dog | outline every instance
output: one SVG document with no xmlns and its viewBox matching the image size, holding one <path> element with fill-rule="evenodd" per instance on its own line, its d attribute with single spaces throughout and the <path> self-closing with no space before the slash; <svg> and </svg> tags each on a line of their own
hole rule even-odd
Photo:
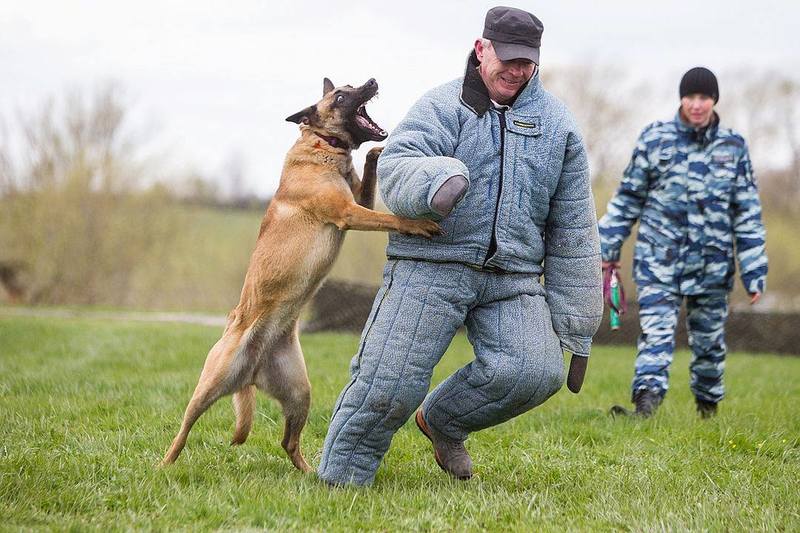
<svg viewBox="0 0 800 533">
<path fill-rule="evenodd" d="M 287 154 L 278 188 L 266 211 L 244 281 L 239 304 L 229 313 L 223 335 L 210 350 L 179 430 L 160 465 L 172 464 L 184 447 L 193 424 L 219 398 L 232 393 L 236 423 L 231 445 L 243 444 L 251 431 L 257 388 L 277 399 L 281 405 L 285 420 L 282 446 L 296 468 L 304 472 L 311 470 L 300 450 L 300 436 L 308 417 L 311 389 L 298 336 L 298 316 L 303 305 L 312 297 L 329 271 L 340 249 L 346 230 L 395 231 L 429 238 L 442 232 L 436 222 L 425 219 L 408 219 L 372 210 L 374 203 L 377 159 L 382 148 L 374 148 L 367 154 L 362 181 L 354 169 L 350 153 L 366 141 L 383 141 L 388 135 L 366 113 L 365 104 L 377 94 L 379 84 L 372 78 L 360 87 L 336 86 L 326 77 L 323 83 L 323 99 L 285 119 L 300 125 L 300 137 Z"/>
</svg>

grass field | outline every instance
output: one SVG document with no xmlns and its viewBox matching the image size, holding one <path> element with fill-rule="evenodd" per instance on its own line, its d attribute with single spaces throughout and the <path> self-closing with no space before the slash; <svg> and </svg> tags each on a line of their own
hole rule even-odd
<svg viewBox="0 0 800 533">
<path fill-rule="evenodd" d="M 233 420 L 230 399 L 220 401 L 197 423 L 182 457 L 169 469 L 154 468 L 173 437 L 207 351 L 220 333 L 219 328 L 103 320 L 4 317 L 0 312 L 0 529 L 174 529 L 369 530 L 710 530 L 714 531 L 797 530 L 800 526 L 800 416 L 800 358 L 738 354 L 729 356 L 726 376 L 729 395 L 716 419 L 701 422 L 695 415 L 687 383 L 688 353 L 678 352 L 672 374 L 673 389 L 656 417 L 648 421 L 614 420 L 605 414 L 609 405 L 626 400 L 632 364 L 631 348 L 596 347 L 583 393 L 577 396 L 563 390 L 541 407 L 506 424 L 474 435 L 467 443 L 476 464 L 477 476 L 467 483 L 452 481 L 435 466 L 428 443 L 410 422 L 399 431 L 371 489 L 330 489 L 293 469 L 279 446 L 282 422 L 277 405 L 261 395 L 253 434 L 244 446 L 230 448 Z M 314 402 L 303 445 L 307 459 L 316 466 L 332 406 L 347 378 L 348 361 L 358 342 L 354 335 L 316 334 L 302 338 L 314 391 Z M 470 346 L 460 335 L 437 369 L 435 383 L 470 358 Z"/>
</svg>

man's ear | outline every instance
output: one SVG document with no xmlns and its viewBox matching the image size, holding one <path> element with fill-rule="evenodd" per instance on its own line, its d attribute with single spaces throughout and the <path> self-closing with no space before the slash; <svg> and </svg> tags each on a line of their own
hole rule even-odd
<svg viewBox="0 0 800 533">
<path fill-rule="evenodd" d="M 476 54 L 476 58 L 478 59 L 478 62 L 481 62 L 483 58 L 483 53 L 484 49 L 482 40 L 477 38 L 474 44 L 474 50 Z"/>
<path fill-rule="evenodd" d="M 299 124 L 303 124 L 307 125 L 317 117 L 317 110 L 316 105 L 312 105 L 290 116 L 285 119 L 286 121 L 293 122 Z"/>
<path fill-rule="evenodd" d="M 323 97 L 335 88 L 334 85 L 331 80 L 326 77 L 325 76 L 323 83 Z"/>
</svg>

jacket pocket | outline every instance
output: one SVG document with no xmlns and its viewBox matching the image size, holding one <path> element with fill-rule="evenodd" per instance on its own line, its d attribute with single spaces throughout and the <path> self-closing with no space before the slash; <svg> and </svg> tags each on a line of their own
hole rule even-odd
<svg viewBox="0 0 800 533">
<path fill-rule="evenodd" d="M 704 264 L 702 286 L 708 289 L 715 289 L 727 287 L 731 281 L 734 270 L 734 262 L 732 245 L 728 247 L 725 243 L 721 243 L 708 244 L 704 247 L 703 253 Z"/>
<path fill-rule="evenodd" d="M 679 258 L 678 247 L 656 243 L 650 236 L 639 233 L 634 251 L 634 277 L 638 283 L 659 283 L 669 285 L 673 285 L 675 281 L 675 265 Z"/>
<path fill-rule="evenodd" d="M 663 174 L 667 172 L 673 167 L 676 150 L 675 145 L 664 145 L 659 151 L 656 165 L 657 171 Z"/>
<path fill-rule="evenodd" d="M 722 164 L 716 163 L 712 163 L 706 181 L 706 188 L 707 194 L 712 200 L 723 203 L 723 206 L 726 210 L 732 194 L 734 183 L 736 179 L 736 166 L 732 163 L 726 163 Z"/>
</svg>

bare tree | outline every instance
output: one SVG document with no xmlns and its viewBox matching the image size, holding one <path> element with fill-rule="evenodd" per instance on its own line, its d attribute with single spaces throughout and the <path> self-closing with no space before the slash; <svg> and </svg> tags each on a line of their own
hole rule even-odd
<svg viewBox="0 0 800 533">
<path fill-rule="evenodd" d="M 781 170 L 787 176 L 786 183 L 782 185 L 782 195 L 794 202 L 800 197 L 800 130 L 800 83 L 784 74 L 773 71 L 760 71 L 733 71 L 728 77 L 734 82 L 728 91 L 724 111 L 731 114 L 731 119 L 743 133 L 749 144 L 752 158 L 757 169 Z"/>
<path fill-rule="evenodd" d="M 26 264 L 30 282 L 25 297 L 31 303 L 95 303 L 124 304 L 138 258 L 149 250 L 157 239 L 168 239 L 172 231 L 158 207 L 163 201 L 163 194 L 136 188 L 145 168 L 138 154 L 138 147 L 126 130 L 126 113 L 117 87 L 108 85 L 88 98 L 78 93 L 71 94 L 61 102 L 52 99 L 36 114 L 30 117 L 19 116 L 22 151 L 11 151 L 6 144 L 0 147 L 0 169 L 11 174 L 2 181 L 15 184 L 17 194 L 2 196 L 4 216 L 0 219 L 0 261 Z"/>
<path fill-rule="evenodd" d="M 583 66 L 558 67 L 543 72 L 544 81 L 548 89 L 566 103 L 575 116 L 583 133 L 586 146 L 589 155 L 592 178 L 596 183 L 617 179 L 626 165 L 641 122 L 641 103 L 650 91 L 644 83 L 632 84 L 622 70 L 600 64 L 582 65 Z"/>
<path fill-rule="evenodd" d="M 223 178 L 227 181 L 228 197 L 231 203 L 236 204 L 246 198 L 247 194 L 245 187 L 245 164 L 243 155 L 237 151 L 230 154 L 225 163 L 223 173 Z"/>
</svg>

